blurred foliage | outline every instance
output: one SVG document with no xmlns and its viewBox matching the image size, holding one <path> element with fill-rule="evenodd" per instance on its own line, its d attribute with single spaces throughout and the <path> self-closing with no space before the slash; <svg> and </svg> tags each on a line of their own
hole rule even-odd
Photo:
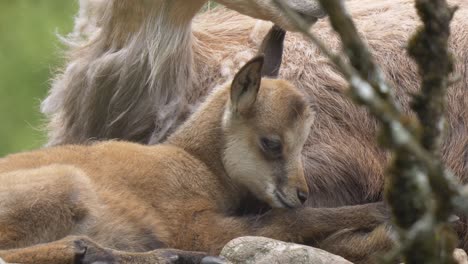
<svg viewBox="0 0 468 264">
<path fill-rule="evenodd" d="M 0 0 L 0 157 L 6 154 L 36 148 L 44 143 L 45 137 L 42 131 L 43 122 L 39 109 L 41 100 L 45 97 L 54 71 L 61 61 L 60 56 L 61 47 L 56 34 L 66 34 L 71 31 L 73 24 L 73 17 L 78 7 L 77 1 L 65 0 Z"/>
</svg>

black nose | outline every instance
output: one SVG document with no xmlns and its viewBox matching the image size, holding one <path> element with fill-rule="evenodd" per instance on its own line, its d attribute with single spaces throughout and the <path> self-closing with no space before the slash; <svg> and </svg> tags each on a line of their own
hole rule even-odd
<svg viewBox="0 0 468 264">
<path fill-rule="evenodd" d="M 302 204 L 304 204 L 308 198 L 308 192 L 306 191 L 298 190 L 297 193 L 299 199 Z"/>
</svg>

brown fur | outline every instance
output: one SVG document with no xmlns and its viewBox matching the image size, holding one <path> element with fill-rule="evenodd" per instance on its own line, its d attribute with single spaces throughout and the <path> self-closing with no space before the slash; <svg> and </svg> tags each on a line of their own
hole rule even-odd
<svg viewBox="0 0 468 264">
<path fill-rule="evenodd" d="M 256 235 L 297 242 L 307 241 L 315 245 L 328 247 L 354 260 L 365 261 L 376 251 L 374 247 L 366 246 L 373 251 L 365 252 L 348 247 L 339 247 L 342 229 L 364 230 L 372 229 L 387 220 L 386 209 L 380 204 L 376 204 L 334 209 L 318 209 L 303 207 L 298 192 L 308 192 L 302 164 L 301 151 L 310 130 L 315 114 L 298 90 L 285 80 L 260 79 L 263 58 L 252 59 L 236 76 L 231 85 L 224 85 L 211 94 L 198 111 L 163 144 L 148 146 L 125 142 L 106 142 L 88 146 L 69 145 L 13 155 L 0 160 L 0 249 L 0 256 L 9 262 L 30 263 L 88 263 L 102 261 L 126 263 L 152 263 L 163 260 L 169 253 L 191 258 L 196 263 L 204 254 L 161 249 L 139 255 L 131 252 L 152 250 L 165 247 L 216 254 L 231 239 L 245 235 Z M 250 195 L 274 208 L 262 216 L 240 216 L 236 214 L 243 205 L 241 201 Z M 282 145 L 280 156 L 272 159 L 260 143 L 263 137 L 279 139 Z M 377 249 L 387 248 L 392 244 L 386 236 L 379 235 L 379 241 L 387 241 Z M 291 108 L 290 104 L 301 105 L 300 110 Z M 291 110 L 298 117 L 290 121 Z M 352 238 L 366 244 L 364 239 Z M 335 243 L 328 243 L 338 237 Z"/>
<path fill-rule="evenodd" d="M 49 116 L 50 138 L 49 145 L 68 143 L 84 143 L 98 139 L 111 139 L 118 138 L 147 143 L 151 141 L 157 143 L 166 138 L 188 115 L 191 110 L 210 89 L 232 77 L 232 75 L 214 79 L 212 67 L 229 54 L 230 46 L 238 51 L 236 38 L 240 35 L 246 36 L 244 29 L 252 27 L 254 20 L 248 19 L 246 24 L 238 29 L 227 21 L 232 13 L 225 14 L 221 17 L 211 16 L 201 19 L 200 28 L 192 30 L 192 20 L 206 1 L 198 0 L 187 2 L 183 0 L 124 1 L 80 0 L 80 12 L 76 22 L 75 31 L 63 41 L 71 48 L 67 54 L 69 62 L 67 66 L 54 80 L 50 94 L 42 105 L 42 112 Z M 281 27 L 290 27 L 288 20 L 267 0 L 222 1 L 232 8 L 251 15 L 276 21 Z M 298 5 L 303 1 L 291 0 L 293 6 L 305 8 L 305 14 L 314 20 L 323 15 L 315 1 Z M 223 31 L 227 42 L 218 41 L 212 46 L 207 44 L 205 37 L 211 38 Z M 256 53 L 250 53 L 241 63 L 252 57 Z M 239 63 L 233 71 L 239 68 Z"/>
<path fill-rule="evenodd" d="M 256 49 L 268 27 L 263 23 L 228 10 L 218 9 L 201 14 L 195 18 L 188 38 L 178 38 L 176 42 L 180 51 L 190 51 L 191 55 L 178 56 L 176 60 L 141 60 L 140 58 L 156 58 L 152 53 L 157 54 L 157 46 L 124 45 L 117 42 L 107 34 L 102 33 L 126 28 L 107 24 L 105 19 L 98 23 L 96 17 L 101 17 L 99 1 L 85 1 L 81 3 L 94 3 L 97 7 L 88 12 L 83 11 L 74 34 L 69 42 L 72 50 L 68 68 L 56 81 L 50 95 L 43 105 L 43 110 L 51 116 L 49 144 L 84 143 L 94 139 L 119 138 L 135 141 L 156 143 L 167 137 L 186 117 L 190 109 L 197 105 L 215 85 L 222 83 L 231 76 L 241 63 L 256 53 Z M 281 77 L 291 81 L 315 102 L 317 110 L 317 119 L 303 152 L 305 173 L 311 195 L 306 204 L 313 207 L 351 205 L 381 201 L 384 181 L 384 171 L 388 157 L 376 144 L 377 124 L 366 111 L 354 105 L 343 93 L 348 86 L 329 61 L 312 45 L 297 34 L 289 33 L 285 41 L 285 55 Z M 403 49 L 411 33 L 419 23 L 411 0 L 350 0 L 346 3 L 360 31 L 370 46 L 376 59 L 380 64 L 396 95 L 396 99 L 405 111 L 409 112 L 409 94 L 418 90 L 419 80 L 415 66 Z M 468 110 L 468 6 L 465 0 L 449 0 L 460 7 L 454 18 L 450 45 L 456 60 L 455 76 L 460 78 L 448 91 L 448 129 L 443 149 L 443 160 L 463 184 L 468 182 Z M 174 74 L 164 73 L 168 86 L 151 86 L 151 72 L 157 71 L 151 66 L 156 62 L 169 69 L 176 66 L 166 64 L 174 61 L 181 67 L 179 79 L 174 79 Z M 340 43 L 325 20 L 314 25 L 313 31 L 335 50 L 339 49 Z M 154 43 L 151 35 L 136 34 L 130 30 L 129 37 L 133 44 Z M 468 250 L 468 238 L 465 222 L 460 227 L 463 248 Z M 180 29 L 176 32 L 168 30 L 165 34 L 187 32 Z M 170 94 L 170 104 L 164 101 L 166 94 Z M 106 69 L 103 75 L 94 67 Z M 108 48 L 104 43 L 115 44 L 113 48 Z M 126 64 L 138 70 L 130 71 Z M 248 13 L 262 9 L 252 8 Z M 250 10 L 239 6 L 240 11 Z M 275 20 L 274 16 L 264 18 Z"/>
<path fill-rule="evenodd" d="M 153 72 L 149 64 L 143 65 L 131 75 L 121 71 L 127 68 L 118 63 L 136 65 L 132 62 L 148 55 L 151 50 L 140 49 L 132 51 L 133 45 L 122 51 L 116 46 L 114 52 L 133 52 L 129 54 L 122 54 L 122 60 L 114 61 L 106 59 L 109 49 L 99 43 L 120 44 L 101 32 L 112 30 L 112 25 L 97 24 L 103 28 L 74 49 L 69 68 L 57 81 L 50 96 L 42 106 L 52 115 L 50 144 L 83 143 L 93 139 L 120 138 L 136 141 L 155 143 L 166 137 L 186 116 L 179 114 L 200 102 L 216 83 L 223 83 L 242 62 L 256 52 L 256 46 L 267 27 L 250 18 L 221 9 L 201 14 L 195 18 L 189 40 L 177 39 L 184 50 L 192 50 L 192 56 L 177 59 L 190 75 L 178 75 L 178 79 L 184 79 L 184 86 L 177 85 L 172 79 L 162 91 L 144 86 L 152 80 L 138 74 Z M 318 118 L 304 152 L 306 176 L 313 196 L 307 203 L 312 206 L 334 206 L 363 203 L 381 200 L 387 156 L 375 143 L 377 124 L 366 111 L 354 105 L 343 93 L 347 85 L 327 59 L 312 45 L 304 40 L 300 35 L 290 33 L 286 38 L 282 77 L 291 81 L 308 95 L 317 105 Z M 409 94 L 418 90 L 419 81 L 414 63 L 405 55 L 404 46 L 411 33 L 419 23 L 411 0 L 351 0 L 346 2 L 362 34 L 366 39 L 393 88 L 398 102 L 408 112 Z M 456 60 L 456 76 L 461 77 L 448 91 L 448 133 L 444 145 L 443 159 L 461 181 L 466 183 L 468 162 L 467 96 L 468 78 L 467 64 L 468 58 L 468 2 L 461 0 L 449 1 L 460 6 L 452 24 L 451 48 Z M 326 21 L 320 21 L 312 29 L 336 51 L 340 43 Z M 88 65 L 105 66 L 111 74 L 106 74 L 97 82 Z M 175 105 L 170 107 L 161 102 L 164 93 L 173 91 Z M 138 44 L 138 34 L 129 33 L 134 42 Z M 106 113 L 110 113 L 119 118 L 113 121 Z M 149 108 L 162 106 L 158 113 Z M 164 120 L 158 117 L 160 113 L 166 113 Z M 113 85 L 117 81 L 122 84 Z"/>
</svg>

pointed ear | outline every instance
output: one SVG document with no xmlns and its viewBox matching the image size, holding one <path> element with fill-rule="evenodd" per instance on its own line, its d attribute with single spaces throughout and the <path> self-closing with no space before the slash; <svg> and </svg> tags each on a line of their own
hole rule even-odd
<svg viewBox="0 0 468 264">
<path fill-rule="evenodd" d="M 286 31 L 276 25 L 274 25 L 267 34 L 264 38 L 260 47 L 258 54 L 264 54 L 265 60 L 262 72 L 262 76 L 267 76 L 273 78 L 278 78 L 280 68 L 282 63 L 282 59 L 284 47 L 283 48 Z"/>
<path fill-rule="evenodd" d="M 232 83 L 231 88 L 231 94 L 230 92 L 232 112 L 241 114 L 245 113 L 251 109 L 256 100 L 259 89 L 261 82 L 261 74 L 264 61 L 264 56 L 257 56 L 251 60 L 244 65 L 235 76 Z"/>
</svg>

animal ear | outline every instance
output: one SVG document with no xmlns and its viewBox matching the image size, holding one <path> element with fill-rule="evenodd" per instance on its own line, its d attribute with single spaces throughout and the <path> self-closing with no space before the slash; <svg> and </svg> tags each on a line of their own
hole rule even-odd
<svg viewBox="0 0 468 264">
<path fill-rule="evenodd" d="M 274 78 L 277 78 L 279 74 L 279 70 L 281 66 L 283 52 L 284 42 L 286 31 L 274 24 L 273 26 L 264 38 L 258 52 L 260 54 L 264 54 L 265 60 L 262 72 L 262 76 L 266 76 Z"/>
<path fill-rule="evenodd" d="M 242 114 L 248 112 L 251 108 L 256 100 L 259 89 L 261 82 L 261 73 L 264 61 L 264 56 L 257 56 L 252 59 L 243 66 L 234 77 L 231 87 L 231 92 L 230 94 L 232 111 L 235 113 L 239 113 Z"/>
</svg>

